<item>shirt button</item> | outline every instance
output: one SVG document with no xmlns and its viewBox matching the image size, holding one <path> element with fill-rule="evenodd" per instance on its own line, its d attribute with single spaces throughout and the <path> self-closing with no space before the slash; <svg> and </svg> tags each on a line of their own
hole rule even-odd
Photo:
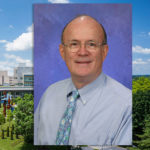
<svg viewBox="0 0 150 150">
<path fill-rule="evenodd" d="M 86 104 L 86 100 L 83 100 L 83 104 Z"/>
</svg>

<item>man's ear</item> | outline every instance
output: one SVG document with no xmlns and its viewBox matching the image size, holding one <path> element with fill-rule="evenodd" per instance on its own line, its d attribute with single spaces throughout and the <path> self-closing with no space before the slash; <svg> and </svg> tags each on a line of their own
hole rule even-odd
<svg viewBox="0 0 150 150">
<path fill-rule="evenodd" d="M 108 45 L 104 45 L 103 50 L 103 63 L 107 55 L 109 47 L 108 49 Z"/>
<path fill-rule="evenodd" d="M 60 44 L 59 47 L 59 51 L 61 56 L 64 61 L 65 59 L 64 47 L 63 44 Z"/>
</svg>

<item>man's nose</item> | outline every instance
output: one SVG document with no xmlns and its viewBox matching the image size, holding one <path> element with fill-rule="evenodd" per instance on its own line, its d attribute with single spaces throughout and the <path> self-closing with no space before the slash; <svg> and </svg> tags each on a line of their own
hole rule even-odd
<svg viewBox="0 0 150 150">
<path fill-rule="evenodd" d="M 78 55 L 88 55 L 89 53 L 86 48 L 86 44 L 84 42 L 82 45 L 81 43 L 79 50 L 78 51 Z"/>
</svg>

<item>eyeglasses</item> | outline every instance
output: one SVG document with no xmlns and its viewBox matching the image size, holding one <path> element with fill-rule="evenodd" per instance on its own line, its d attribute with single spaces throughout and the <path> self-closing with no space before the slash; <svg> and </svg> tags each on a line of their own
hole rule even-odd
<svg viewBox="0 0 150 150">
<path fill-rule="evenodd" d="M 89 40 L 91 41 L 86 41 L 84 44 L 85 47 L 87 51 L 92 51 L 90 52 L 95 51 L 100 47 L 100 46 L 105 45 L 107 44 L 105 42 L 101 43 L 95 42 L 97 41 Z M 81 42 L 79 41 L 71 41 L 67 43 L 63 43 L 64 46 L 68 47 L 71 52 L 77 52 L 81 47 Z"/>
</svg>

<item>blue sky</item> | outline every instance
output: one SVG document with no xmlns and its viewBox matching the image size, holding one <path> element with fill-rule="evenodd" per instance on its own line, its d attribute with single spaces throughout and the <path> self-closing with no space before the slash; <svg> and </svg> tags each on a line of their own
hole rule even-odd
<svg viewBox="0 0 150 150">
<path fill-rule="evenodd" d="M 10 76 L 13 74 L 13 68 L 17 66 L 19 62 L 20 63 L 26 63 L 27 66 L 32 66 L 33 54 L 33 41 L 32 36 L 33 32 L 32 27 L 33 22 L 32 17 L 33 16 L 32 12 L 32 4 L 37 3 L 94 3 L 128 3 L 132 4 L 132 44 L 132 52 L 133 74 L 150 74 L 150 10 L 149 8 L 150 4 L 150 0 L 85 0 L 29 0 L 1 0 L 0 11 L 0 70 L 8 70 Z"/>
</svg>

